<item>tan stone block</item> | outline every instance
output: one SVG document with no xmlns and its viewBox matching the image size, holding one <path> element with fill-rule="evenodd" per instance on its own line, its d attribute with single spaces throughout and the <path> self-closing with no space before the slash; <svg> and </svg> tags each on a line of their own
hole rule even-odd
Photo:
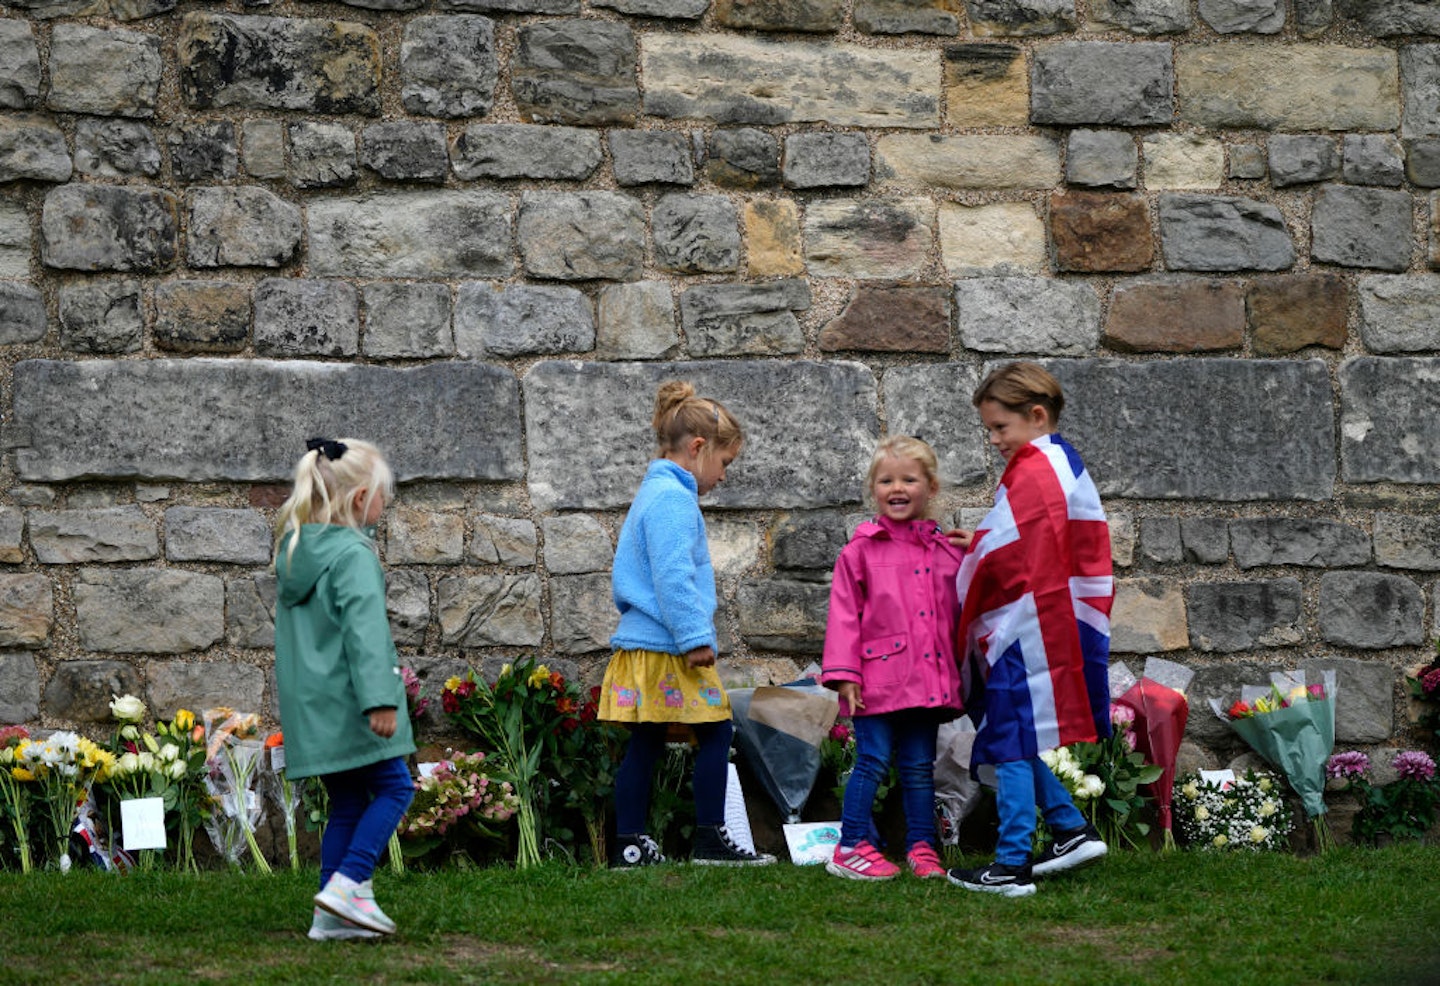
<svg viewBox="0 0 1440 986">
<path fill-rule="evenodd" d="M 1046 263 L 1045 225 L 1030 202 L 992 204 L 972 207 L 954 203 L 942 203 L 939 212 L 939 233 L 942 261 L 950 276 L 962 277 L 985 273 L 1031 273 L 1044 271 Z"/>
<path fill-rule="evenodd" d="M 1025 135 L 937 136 L 901 134 L 882 137 L 877 146 L 877 177 L 927 187 L 984 190 L 1047 189 L 1057 187 L 1061 178 L 1059 143 L 1049 138 Z"/>
<path fill-rule="evenodd" d="M 943 80 L 948 124 L 954 127 L 1029 126 L 1029 80 L 1023 49 L 1009 44 L 966 44 L 948 46 L 943 53 Z"/>
<path fill-rule="evenodd" d="M 753 276 L 793 276 L 803 274 L 805 269 L 802 253 L 798 208 L 792 199 L 767 199 L 747 202 L 744 211 L 744 222 L 748 271 Z"/>
<path fill-rule="evenodd" d="M 949 352 L 951 336 L 951 290 L 945 286 L 897 286 L 861 286 L 844 311 L 820 332 L 819 343 L 821 351 L 859 350 L 903 352 Z"/>
<path fill-rule="evenodd" d="M 1111 652 L 1126 654 L 1148 654 L 1186 649 L 1189 645 L 1184 596 L 1179 584 L 1157 579 L 1117 579 L 1115 598 L 1111 616 Z"/>
<path fill-rule="evenodd" d="M 806 263 L 811 276 L 873 279 L 904 279 L 917 275 L 929 262 L 934 236 L 936 205 L 931 199 L 913 197 L 894 199 L 830 199 L 815 201 L 808 207 L 804 229 Z"/>
<path fill-rule="evenodd" d="M 1075 191 L 1055 193 L 1051 196 L 1050 227 L 1057 265 L 1061 270 L 1085 272 L 1133 272 L 1148 269 L 1154 260 L 1154 246 L 1145 199 L 1142 195 Z"/>
<path fill-rule="evenodd" d="M 37 574 L 0 574 L 0 646 L 14 648 L 38 648 L 46 643 L 52 625 L 54 604 L 51 584 L 48 578 Z"/>
<path fill-rule="evenodd" d="M 387 521 L 386 560 L 388 564 L 458 564 L 463 560 L 464 520 L 458 516 L 411 509 L 406 507 L 397 507 L 391 511 Z"/>
<path fill-rule="evenodd" d="M 1111 512 L 1107 517 L 1110 536 L 1112 562 L 1114 566 L 1127 567 L 1133 564 L 1136 542 L 1136 527 L 1133 516 L 1129 514 Z"/>
<path fill-rule="evenodd" d="M 1180 95 L 1180 120 L 1208 127 L 1253 127 L 1281 131 L 1334 130 L 1394 130 L 1400 123 L 1399 57 L 1394 49 L 1380 47 L 1360 49 L 1341 45 L 1313 44 L 1280 45 L 1249 42 L 1226 42 L 1209 45 L 1178 47 L 1176 57 L 1176 88 Z"/>
<path fill-rule="evenodd" d="M 1333 273 L 1286 275 L 1252 281 L 1246 299 L 1247 315 L 1255 352 L 1260 355 L 1279 355 L 1291 353 L 1312 344 L 1337 349 L 1344 347 L 1347 336 L 1349 293 L 1345 280 Z"/>
<path fill-rule="evenodd" d="M 1167 275 L 1128 282 L 1117 286 L 1113 294 L 1104 332 L 1104 342 L 1112 348 L 1123 351 L 1193 352 L 1237 348 L 1242 345 L 1245 321 L 1244 288 L 1239 281 Z"/>
<path fill-rule="evenodd" d="M 1161 133 L 1146 136 L 1142 142 L 1145 166 L 1145 184 L 1148 189 L 1216 189 L 1223 183 L 1225 173 L 1224 146 L 1220 140 L 1189 134 Z"/>
</svg>

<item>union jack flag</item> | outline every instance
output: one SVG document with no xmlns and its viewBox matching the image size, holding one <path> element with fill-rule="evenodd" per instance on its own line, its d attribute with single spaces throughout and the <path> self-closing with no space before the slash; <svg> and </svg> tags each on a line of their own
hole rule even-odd
<svg viewBox="0 0 1440 986">
<path fill-rule="evenodd" d="M 956 579 L 962 607 L 957 642 L 968 711 L 978 725 L 972 761 L 976 765 L 1034 758 L 1042 751 L 1075 742 L 1093 741 L 1110 733 L 1108 670 L 1110 613 L 1114 591 L 1108 526 L 1097 490 L 1076 450 L 1055 433 L 1035 440 L 1015 452 L 1003 473 L 994 504 L 977 530 Z"/>
</svg>

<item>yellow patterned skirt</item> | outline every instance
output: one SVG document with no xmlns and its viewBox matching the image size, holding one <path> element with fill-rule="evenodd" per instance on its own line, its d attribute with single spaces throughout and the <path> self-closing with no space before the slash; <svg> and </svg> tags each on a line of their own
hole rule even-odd
<svg viewBox="0 0 1440 986">
<path fill-rule="evenodd" d="M 598 717 L 603 720 L 627 723 L 695 723 L 731 720 L 730 702 L 714 667 L 689 668 L 684 657 L 645 650 L 619 650 L 612 655 L 603 681 Z"/>
</svg>

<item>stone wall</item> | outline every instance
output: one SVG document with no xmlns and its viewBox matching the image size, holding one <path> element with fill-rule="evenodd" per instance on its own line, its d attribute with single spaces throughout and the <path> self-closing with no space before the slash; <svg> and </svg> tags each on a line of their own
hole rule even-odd
<svg viewBox="0 0 1440 986">
<path fill-rule="evenodd" d="M 1166 655 L 1197 668 L 1197 701 L 1278 667 L 1340 667 L 1340 744 L 1412 742 L 1398 675 L 1428 655 L 1440 596 L 1440 427 L 1440 192 L 1440 6 L 1427 0 L 384 0 L 176 5 L 175 0 L 16 0 L 0 22 L 0 721 L 100 729 L 111 693 L 135 692 L 161 713 L 220 702 L 272 712 L 270 526 L 290 467 L 310 434 L 371 436 L 390 452 L 404 485 L 382 531 L 395 633 L 405 655 L 433 682 L 463 664 L 531 652 L 598 675 L 612 621 L 607 575 L 617 526 L 650 451 L 647 421 L 655 384 L 680 374 L 733 405 L 751 436 L 730 480 L 708 499 L 726 663 L 735 679 L 786 680 L 819 652 L 830 565 L 859 515 L 868 450 L 882 432 L 919 432 L 941 452 L 947 517 L 976 520 L 999 475 L 967 397 L 990 362 L 1020 356 L 1048 360 L 1068 389 L 1065 430 L 1086 456 L 1114 520 L 1116 656 Z M 1222 762 L 1237 745 L 1198 702 L 1189 737 Z"/>
</svg>

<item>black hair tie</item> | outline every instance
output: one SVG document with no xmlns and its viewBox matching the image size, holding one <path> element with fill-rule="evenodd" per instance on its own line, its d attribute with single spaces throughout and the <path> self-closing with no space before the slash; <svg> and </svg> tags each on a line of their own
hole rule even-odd
<svg viewBox="0 0 1440 986">
<path fill-rule="evenodd" d="M 306 443 L 307 451 L 318 451 L 331 461 L 339 460 L 347 450 L 347 446 L 342 442 L 318 437 L 309 439 Z"/>
</svg>

